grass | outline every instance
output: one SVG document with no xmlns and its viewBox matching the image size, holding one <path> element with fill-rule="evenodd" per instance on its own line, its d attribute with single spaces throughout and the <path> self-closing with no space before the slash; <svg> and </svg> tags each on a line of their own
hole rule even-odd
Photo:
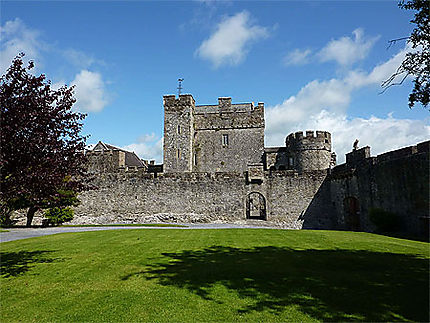
<svg viewBox="0 0 430 323">
<path fill-rule="evenodd" d="M 114 226 L 129 227 L 188 227 L 185 225 L 174 224 L 162 223 L 148 223 L 144 224 L 91 224 L 71 225 L 61 225 L 61 227 L 110 227 Z"/>
<path fill-rule="evenodd" d="M 429 244 L 363 233 L 320 231 L 292 231 L 255 229 L 199 230 L 174 230 L 120 230 L 62 234 L 9 242 L 1 243 L 1 283 L 0 316 L 2 321 L 155 321 L 159 322 L 224 321 L 429 321 Z"/>
<path fill-rule="evenodd" d="M 55 227 L 110 227 L 114 226 L 129 227 L 188 227 L 185 225 L 176 224 L 160 223 L 150 223 L 140 224 L 134 223 L 132 224 L 83 224 L 75 225 L 65 224 L 57 226 Z M 27 226 L 23 225 L 13 225 L 9 226 L 4 226 L 4 228 L 28 228 Z M 46 228 L 45 226 L 39 225 L 32 225 L 31 228 Z"/>
<path fill-rule="evenodd" d="M 9 232 L 9 230 L 6 230 L 0 229 L 0 232 Z"/>
</svg>

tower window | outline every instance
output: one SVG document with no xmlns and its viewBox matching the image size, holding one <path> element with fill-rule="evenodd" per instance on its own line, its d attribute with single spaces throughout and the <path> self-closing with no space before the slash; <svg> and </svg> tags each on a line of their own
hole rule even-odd
<svg viewBox="0 0 430 323">
<path fill-rule="evenodd" d="M 180 134 L 181 134 L 181 127 L 179 124 L 177 127 L 177 133 Z"/>
<path fill-rule="evenodd" d="M 181 156 L 181 152 L 180 149 L 177 149 L 177 157 L 179 160 Z"/>
<path fill-rule="evenodd" d="M 197 163 L 197 153 L 195 153 L 194 156 L 194 164 L 196 167 Z"/>
<path fill-rule="evenodd" d="M 289 166 L 293 166 L 294 165 L 294 161 L 293 157 L 289 157 Z"/>
<path fill-rule="evenodd" d="M 223 146 L 227 146 L 229 145 L 229 141 L 228 134 L 223 134 L 222 137 L 222 144 Z"/>
</svg>

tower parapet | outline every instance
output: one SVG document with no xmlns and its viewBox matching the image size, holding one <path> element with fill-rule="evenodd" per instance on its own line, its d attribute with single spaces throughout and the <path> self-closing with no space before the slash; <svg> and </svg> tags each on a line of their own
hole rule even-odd
<svg viewBox="0 0 430 323">
<path fill-rule="evenodd" d="M 298 171 L 315 170 L 320 170 L 329 168 L 331 159 L 331 133 L 324 131 L 306 131 L 305 134 L 300 131 L 289 135 L 286 139 L 286 147 L 295 157 L 295 166 Z"/>
<path fill-rule="evenodd" d="M 195 105 L 195 101 L 192 95 L 190 94 L 183 94 L 185 95 L 180 95 L 177 99 L 175 95 L 167 95 L 163 96 L 163 101 L 164 109 L 170 111 L 179 111 L 190 107 L 194 110 Z"/>
</svg>

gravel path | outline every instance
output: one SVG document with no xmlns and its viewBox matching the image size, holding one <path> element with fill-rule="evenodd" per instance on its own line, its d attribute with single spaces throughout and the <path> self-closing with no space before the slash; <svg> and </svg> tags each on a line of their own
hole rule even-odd
<svg viewBox="0 0 430 323">
<path fill-rule="evenodd" d="M 4 229 L 9 231 L 7 232 L 0 232 L 0 242 L 4 242 L 24 239 L 49 235 L 61 233 L 72 232 L 98 231 L 103 230 L 133 229 L 219 229 L 242 228 L 276 228 L 274 227 L 265 225 L 247 224 L 239 224 L 217 223 L 210 223 L 208 224 L 180 224 L 185 226 L 183 227 L 153 227 L 121 226 L 93 227 L 60 227 L 38 228 L 18 228 Z"/>
</svg>

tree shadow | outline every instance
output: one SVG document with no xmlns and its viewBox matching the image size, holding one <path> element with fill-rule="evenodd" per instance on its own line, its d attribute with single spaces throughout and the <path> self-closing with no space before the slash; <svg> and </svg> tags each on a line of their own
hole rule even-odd
<svg viewBox="0 0 430 323">
<path fill-rule="evenodd" d="M 365 251 L 337 250 L 298 250 L 276 247 L 259 247 L 247 249 L 217 246 L 198 251 L 194 250 L 162 254 L 168 259 L 157 264 L 147 265 L 144 270 L 123 276 L 122 281 L 137 276 L 150 280 L 156 280 L 160 285 L 185 288 L 201 297 L 218 303 L 222 301 L 211 294 L 212 288 L 219 284 L 236 293 L 241 298 L 252 298 L 253 304 L 236 310 L 240 313 L 256 311 L 270 311 L 279 313 L 289 305 L 299 306 L 300 310 L 317 319 L 325 321 L 349 321 L 353 320 L 372 321 L 429 321 L 429 260 L 408 255 Z"/>
<path fill-rule="evenodd" d="M 30 270 L 31 267 L 38 263 L 51 263 L 55 261 L 61 261 L 61 258 L 53 258 L 46 255 L 56 251 L 48 250 L 39 250 L 37 251 L 30 251 L 8 252 L 0 252 L 0 276 L 4 278 L 13 277 L 23 274 Z"/>
</svg>

